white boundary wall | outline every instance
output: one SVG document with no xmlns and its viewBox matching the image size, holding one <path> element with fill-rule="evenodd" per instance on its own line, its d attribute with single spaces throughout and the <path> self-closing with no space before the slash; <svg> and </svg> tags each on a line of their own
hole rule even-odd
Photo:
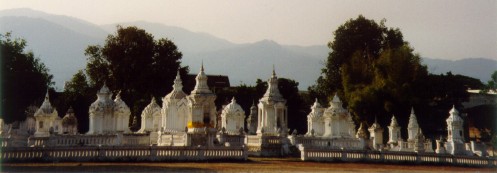
<svg viewBox="0 0 497 173">
<path fill-rule="evenodd" d="M 318 148 L 306 148 L 301 146 L 300 148 L 302 161 L 335 161 L 352 162 L 356 161 L 373 162 L 400 163 L 429 164 L 444 164 L 465 166 L 486 167 L 497 167 L 497 159 L 489 157 L 469 156 L 456 156 L 448 154 L 423 153 L 403 152 L 381 151 L 357 150 L 322 149 Z"/>
<path fill-rule="evenodd" d="M 78 162 L 83 161 L 193 161 L 216 160 L 235 160 L 244 161 L 248 158 L 246 147 L 178 147 L 158 146 L 140 147 L 134 146 L 136 147 L 21 147 L 3 148 L 0 157 L 1 162 L 28 162 L 39 161 L 43 162 L 64 161 L 74 161 Z"/>
</svg>

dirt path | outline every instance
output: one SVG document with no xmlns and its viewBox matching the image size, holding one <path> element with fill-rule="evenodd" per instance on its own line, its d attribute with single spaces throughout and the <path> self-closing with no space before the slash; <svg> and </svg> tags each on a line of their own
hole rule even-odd
<svg viewBox="0 0 497 173">
<path fill-rule="evenodd" d="M 404 165 L 361 163 L 330 163 L 308 162 L 303 162 L 296 158 L 249 158 L 248 162 L 216 162 L 210 163 L 206 162 L 196 163 L 185 163 L 181 162 L 175 163 L 86 163 L 21 163 L 17 164 L 13 163 L 5 164 L 1 165 L 1 172 L 148 172 L 146 173 L 155 172 L 436 172 L 440 173 L 445 172 L 497 172 L 497 169 L 491 168 L 473 168 L 463 167 L 441 166 L 419 165 Z"/>
</svg>

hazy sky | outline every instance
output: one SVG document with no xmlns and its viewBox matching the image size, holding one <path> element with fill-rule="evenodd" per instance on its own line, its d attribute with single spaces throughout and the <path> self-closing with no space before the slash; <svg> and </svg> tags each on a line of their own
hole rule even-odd
<svg viewBox="0 0 497 173">
<path fill-rule="evenodd" d="M 106 24 L 142 20 L 180 27 L 197 32 L 204 32 L 237 43 L 255 42 L 264 39 L 273 40 L 281 44 L 300 45 L 324 45 L 333 38 L 332 32 L 340 25 L 349 19 L 362 14 L 366 17 L 379 21 L 383 18 L 387 19 L 386 25 L 392 27 L 399 27 L 404 34 L 405 40 L 409 41 L 416 51 L 424 57 L 451 59 L 457 59 L 473 57 L 483 57 L 497 59 L 497 0 L 478 0 L 474 1 L 466 0 L 413 0 L 405 1 L 401 0 L 343 1 L 302 1 L 286 0 L 278 1 L 256 0 L 237 1 L 233 0 L 225 1 L 206 0 L 200 1 L 180 0 L 182 1 L 148 0 L 133 1 L 111 0 L 33 0 L 28 1 L 16 0 L 8 1 L 0 0 L 0 10 L 15 8 L 31 8 L 49 13 L 76 17 L 97 24 Z"/>
</svg>

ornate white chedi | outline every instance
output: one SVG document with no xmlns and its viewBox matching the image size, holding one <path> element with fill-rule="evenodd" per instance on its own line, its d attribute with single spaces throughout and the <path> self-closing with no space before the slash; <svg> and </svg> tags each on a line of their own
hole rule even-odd
<svg viewBox="0 0 497 173">
<path fill-rule="evenodd" d="M 162 104 L 162 108 L 161 113 L 163 130 L 167 132 L 177 132 L 184 131 L 187 126 L 189 109 L 188 104 L 187 96 L 182 89 L 183 88 L 182 81 L 178 70 L 173 86 L 173 90 L 162 99 L 163 103 Z"/>
<path fill-rule="evenodd" d="M 319 103 L 317 99 L 316 99 L 313 105 L 312 105 L 310 114 L 307 117 L 308 129 L 306 135 L 310 135 L 321 136 L 324 134 L 324 121 L 323 117 L 324 109 Z"/>
<path fill-rule="evenodd" d="M 124 132 L 126 133 L 130 132 L 129 126 L 129 122 L 131 113 L 130 109 L 122 99 L 121 100 L 120 92 L 118 92 L 114 101 L 114 112 L 113 112 L 117 119 L 117 123 L 116 130 L 120 132 Z"/>
<path fill-rule="evenodd" d="M 368 130 L 370 134 L 370 138 L 372 141 L 373 150 L 374 149 L 379 149 L 383 148 L 383 132 L 384 130 L 377 121 L 376 117 L 375 120 L 375 121 Z"/>
<path fill-rule="evenodd" d="M 62 132 L 62 123 L 57 111 L 51 104 L 49 100 L 49 95 L 47 90 L 44 101 L 40 107 L 35 113 L 34 116 L 36 120 L 36 131 L 34 135 L 37 137 L 49 136 L 51 132 L 52 133 L 57 133 L 61 134 Z"/>
<path fill-rule="evenodd" d="M 356 138 L 361 139 L 367 139 L 368 137 L 367 131 L 365 127 L 364 123 L 360 123 L 360 125 L 359 129 L 358 129 L 356 134 Z"/>
<path fill-rule="evenodd" d="M 389 137 L 388 144 L 390 144 L 393 148 L 393 145 L 397 145 L 399 141 L 403 141 L 402 140 L 400 132 L 401 128 L 398 123 L 395 117 L 396 116 L 392 116 L 391 122 L 389 126 L 388 127 L 389 133 Z"/>
<path fill-rule="evenodd" d="M 67 112 L 65 116 L 62 118 L 62 122 L 63 134 L 65 134 L 74 135 L 78 133 L 78 123 L 77 119 L 75 115 L 72 107 L 70 107 Z"/>
<path fill-rule="evenodd" d="M 26 131 L 28 135 L 32 135 L 35 133 L 36 129 L 36 120 L 34 116 L 34 115 L 38 109 L 36 106 L 30 106 L 26 109 L 25 114 L 26 112 L 26 118 L 24 121 L 20 122 L 20 130 L 24 130 Z"/>
<path fill-rule="evenodd" d="M 128 125 L 130 112 L 128 107 L 121 99 L 119 93 L 116 97 L 116 101 L 111 100 L 112 94 L 109 89 L 105 84 L 102 87 L 97 93 L 97 100 L 93 103 L 91 105 L 89 109 L 89 115 L 90 125 L 89 130 L 87 134 L 101 134 L 108 133 L 125 132 L 129 132 L 129 128 Z"/>
<path fill-rule="evenodd" d="M 447 152 L 448 152 L 454 155 L 461 154 L 465 154 L 464 134 L 463 125 L 463 120 L 459 115 L 459 111 L 456 110 L 454 105 L 453 107 L 449 112 L 450 116 L 446 119 L 447 125 L 447 130 L 448 132 L 446 145 L 445 147 Z"/>
<path fill-rule="evenodd" d="M 419 124 L 418 124 L 416 116 L 413 108 L 411 108 L 411 111 L 409 119 L 408 128 L 408 142 L 412 142 L 416 140 L 416 136 L 419 131 Z"/>
<path fill-rule="evenodd" d="M 152 97 L 151 102 L 146 106 L 142 112 L 141 117 L 141 127 L 138 131 L 139 133 L 143 133 L 158 132 L 161 127 L 161 108 L 157 103 L 155 97 Z"/>
<path fill-rule="evenodd" d="M 273 67 L 273 72 L 271 77 L 268 81 L 268 88 L 263 96 L 259 101 L 258 108 L 258 121 L 257 134 L 287 135 L 287 112 L 286 101 L 280 93 L 278 87 L 278 80 L 275 71 Z"/>
<path fill-rule="evenodd" d="M 207 82 L 207 77 L 204 71 L 203 62 L 199 73 L 196 77 L 196 84 L 191 94 L 187 97 L 189 102 L 190 111 L 192 111 L 188 113 L 187 123 L 188 131 L 190 133 L 204 132 L 205 131 L 204 127 L 211 128 L 216 127 L 216 107 L 214 102 L 217 96 L 209 89 Z"/>
<path fill-rule="evenodd" d="M 224 128 L 225 132 L 229 134 L 238 134 L 240 133 L 240 129 L 243 129 L 244 123 L 245 112 L 244 111 L 239 104 L 236 103 L 236 100 L 233 96 L 233 98 L 229 104 L 225 106 L 221 113 L 221 127 Z"/>
<path fill-rule="evenodd" d="M 456 110 L 454 105 L 453 107 L 449 112 L 450 116 L 446 119 L 447 125 L 447 129 L 448 133 L 447 140 L 448 142 L 453 141 L 464 143 L 463 136 L 464 138 L 463 131 L 463 120 L 459 115 L 459 111 Z"/>
<path fill-rule="evenodd" d="M 255 134 L 256 134 L 257 129 L 258 117 L 258 109 L 254 102 L 250 108 L 250 114 L 247 119 L 247 127 L 248 133 L 252 135 Z"/>
<path fill-rule="evenodd" d="M 324 132 L 323 137 L 334 138 L 353 138 L 356 133 L 355 129 L 355 125 L 349 112 L 344 108 L 343 109 L 342 103 L 338 96 L 335 94 L 333 98 L 330 102 L 330 106 L 324 111 Z"/>
</svg>

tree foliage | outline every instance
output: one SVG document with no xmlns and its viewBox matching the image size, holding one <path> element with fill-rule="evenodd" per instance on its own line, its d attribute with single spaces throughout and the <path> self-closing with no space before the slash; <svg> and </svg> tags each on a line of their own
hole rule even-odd
<svg viewBox="0 0 497 173">
<path fill-rule="evenodd" d="M 342 65 L 351 63 L 351 55 L 363 56 L 355 60 L 360 63 L 365 66 L 363 70 L 373 73 L 373 63 L 379 56 L 382 50 L 386 48 L 396 48 L 404 45 L 403 37 L 399 29 L 387 28 L 384 24 L 384 20 L 379 24 L 373 20 L 367 19 L 361 15 L 356 19 L 351 19 L 334 31 L 334 40 L 328 43 L 328 47 L 332 50 L 329 55 L 325 64 L 325 68 L 322 69 L 322 76 L 318 78 L 316 85 L 310 87 L 311 96 L 325 95 L 330 100 L 334 92 L 343 89 L 342 82 Z"/>
<path fill-rule="evenodd" d="M 425 66 L 421 65 L 419 55 L 414 54 L 412 48 L 403 39 L 402 34 L 398 28 L 389 28 L 385 26 L 385 20 L 382 20 L 379 24 L 360 15 L 358 18 L 349 20 L 334 32 L 334 40 L 327 45 L 331 49 L 325 67 L 322 71 L 322 76 L 318 78 L 316 85 L 310 87 L 310 96 L 330 100 L 336 91 L 348 106 L 356 121 L 373 121 L 376 116 L 383 125 L 390 118 L 392 114 L 404 114 L 412 104 L 413 86 L 414 81 L 427 75 L 427 71 Z"/>
<path fill-rule="evenodd" d="M 470 88 L 483 88 L 479 80 L 465 76 L 450 73 L 437 75 L 428 74 L 426 66 L 421 64 L 421 59 L 403 38 L 402 34 L 398 28 L 387 28 L 383 19 L 379 24 L 360 15 L 358 18 L 349 20 L 334 32 L 334 39 L 328 45 L 331 50 L 321 76 L 317 79 L 317 83 L 309 88 L 309 96 L 321 99 L 330 99 L 336 92 L 343 100 L 357 122 L 365 121 L 370 123 L 377 117 L 380 124 L 384 127 L 390 122 L 390 118 L 395 115 L 401 127 L 406 127 L 408 123 L 409 112 L 411 107 L 415 108 L 419 123 L 425 134 L 443 134 L 443 125 L 450 109 L 454 104 L 461 110 L 461 103 L 468 100 L 469 95 L 466 90 Z"/>
<path fill-rule="evenodd" d="M 66 99 L 70 102 L 74 102 L 73 106 L 79 104 L 87 105 L 94 101 L 96 92 L 104 83 L 112 90 L 121 92 L 122 99 L 126 102 L 131 109 L 132 113 L 132 117 L 140 114 L 143 109 L 150 101 L 151 97 L 159 98 L 164 96 L 172 90 L 172 84 L 178 70 L 180 70 L 181 75 L 185 76 L 188 71 L 188 67 L 181 67 L 181 62 L 182 54 L 171 40 L 165 38 L 161 38 L 157 40 L 149 33 L 142 29 L 133 26 L 125 28 L 117 25 L 117 31 L 113 35 L 109 35 L 103 45 L 89 45 L 85 51 L 85 54 L 88 58 L 85 74 L 81 71 L 74 75 L 72 80 L 66 84 L 65 91 Z M 78 115 L 78 120 L 83 117 L 87 119 L 88 113 L 84 115 Z M 156 99 L 160 102 L 162 99 Z"/>
<path fill-rule="evenodd" d="M 494 71 L 491 76 L 491 80 L 488 81 L 484 88 L 483 92 L 494 91 L 492 92 L 497 92 L 497 71 Z"/>
<path fill-rule="evenodd" d="M 52 81 L 53 76 L 49 73 L 49 69 L 41 62 L 39 58 L 34 57 L 33 52 L 26 52 L 25 49 L 27 44 L 25 40 L 17 38 L 12 38 L 10 33 L 0 34 L 0 49 L 1 87 L 1 115 L 5 121 L 9 123 L 16 120 L 25 120 L 25 109 L 30 105 L 34 104 L 36 99 L 41 105 L 41 101 L 48 88 L 54 84 Z"/>
<path fill-rule="evenodd" d="M 76 74 L 74 74 L 71 80 L 65 83 L 64 90 L 60 97 L 57 101 L 60 101 L 57 105 L 60 112 L 66 112 L 71 107 L 72 107 L 76 117 L 78 121 L 78 129 L 80 133 L 84 133 L 84 132 L 88 131 L 89 125 L 88 109 L 91 104 L 94 100 L 95 94 L 98 88 L 90 87 L 87 77 L 83 70 L 79 70 Z"/>
</svg>

